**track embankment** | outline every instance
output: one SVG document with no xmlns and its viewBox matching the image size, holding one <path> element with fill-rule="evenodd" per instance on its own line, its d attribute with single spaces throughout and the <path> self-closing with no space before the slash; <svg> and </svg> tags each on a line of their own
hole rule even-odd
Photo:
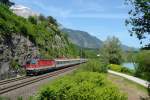
<svg viewBox="0 0 150 100">
<path fill-rule="evenodd" d="M 11 82 L 7 84 L 0 85 L 0 96 L 11 98 L 11 100 L 15 100 L 20 96 L 24 98 L 24 100 L 30 99 L 29 98 L 29 97 L 35 94 L 39 88 L 40 87 L 44 84 L 48 83 L 48 82 L 57 77 L 63 75 L 67 73 L 69 73 L 76 69 L 77 66 L 74 66 L 70 67 L 59 70 L 53 72 L 38 76 L 32 77 L 28 77 L 28 78 L 13 82 Z"/>
</svg>

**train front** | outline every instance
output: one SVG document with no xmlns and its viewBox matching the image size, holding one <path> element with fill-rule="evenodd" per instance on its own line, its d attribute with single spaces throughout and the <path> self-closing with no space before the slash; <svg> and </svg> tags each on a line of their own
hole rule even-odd
<svg viewBox="0 0 150 100">
<path fill-rule="evenodd" d="M 38 64 L 38 60 L 34 59 L 30 59 L 32 60 L 27 61 L 25 66 L 26 70 L 26 74 L 29 75 L 36 75 L 38 72 L 37 68 L 39 67 Z"/>
</svg>

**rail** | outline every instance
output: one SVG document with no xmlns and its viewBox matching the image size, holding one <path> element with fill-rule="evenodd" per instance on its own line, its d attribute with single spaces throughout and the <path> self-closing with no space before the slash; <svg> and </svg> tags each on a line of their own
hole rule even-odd
<svg viewBox="0 0 150 100">
<path fill-rule="evenodd" d="M 73 67 L 69 67 L 55 71 L 50 73 L 38 76 L 27 78 L 24 79 L 17 82 L 13 84 L 12 85 L 13 81 L 12 83 L 0 85 L 0 95 L 8 92 L 22 87 L 25 86 L 29 85 L 36 82 L 49 78 L 53 76 L 56 76 L 60 74 L 68 71 L 71 70 L 75 69 L 74 65 Z"/>
</svg>

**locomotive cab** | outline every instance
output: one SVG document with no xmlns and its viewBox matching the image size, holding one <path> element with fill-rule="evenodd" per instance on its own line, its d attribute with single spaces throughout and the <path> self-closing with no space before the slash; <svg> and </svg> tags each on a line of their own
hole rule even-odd
<svg viewBox="0 0 150 100">
<path fill-rule="evenodd" d="M 55 61 L 53 60 L 39 59 L 31 59 L 31 60 L 26 62 L 26 71 L 27 75 L 38 75 L 38 74 L 47 72 L 54 69 L 55 67 Z"/>
<path fill-rule="evenodd" d="M 24 67 L 26 67 L 26 71 L 27 75 L 33 74 L 37 74 L 37 70 L 36 69 L 38 66 L 38 61 L 36 59 L 32 59 L 26 62 L 26 66 Z"/>
</svg>

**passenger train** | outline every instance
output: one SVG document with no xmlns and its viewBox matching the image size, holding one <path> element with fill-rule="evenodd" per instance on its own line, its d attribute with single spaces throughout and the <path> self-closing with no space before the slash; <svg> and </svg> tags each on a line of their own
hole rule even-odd
<svg viewBox="0 0 150 100">
<path fill-rule="evenodd" d="M 84 59 L 56 59 L 52 60 L 40 59 L 33 59 L 29 61 L 28 60 L 25 66 L 26 71 L 27 75 L 37 75 L 37 74 L 49 71 L 63 68 L 68 67 L 73 65 L 77 65 L 83 63 L 84 63 L 88 60 Z"/>
</svg>

